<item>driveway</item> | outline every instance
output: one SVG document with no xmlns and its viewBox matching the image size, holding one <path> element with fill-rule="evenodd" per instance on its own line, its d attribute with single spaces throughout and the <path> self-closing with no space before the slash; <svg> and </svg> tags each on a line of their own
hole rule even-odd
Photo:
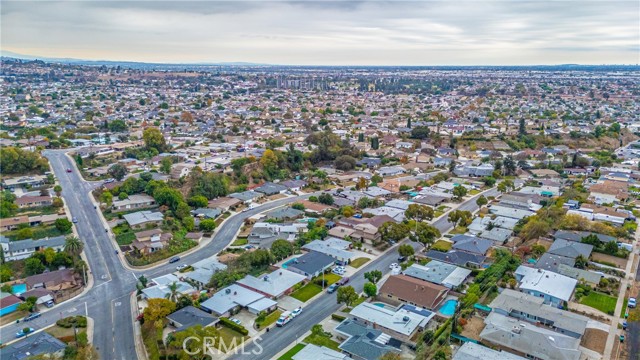
<svg viewBox="0 0 640 360">
<path fill-rule="evenodd" d="M 304 303 L 290 296 L 285 296 L 278 300 L 278 307 L 283 309 L 287 311 L 290 311 L 295 309 L 304 305 Z"/>
</svg>

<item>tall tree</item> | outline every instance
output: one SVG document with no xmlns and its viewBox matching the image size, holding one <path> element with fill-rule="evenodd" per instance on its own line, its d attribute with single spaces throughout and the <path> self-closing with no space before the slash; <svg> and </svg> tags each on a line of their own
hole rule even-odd
<svg viewBox="0 0 640 360">
<path fill-rule="evenodd" d="M 75 257 L 80 255 L 83 249 L 83 245 L 82 241 L 78 238 L 74 236 L 70 236 L 65 239 L 64 251 L 71 255 Z"/>
<path fill-rule="evenodd" d="M 352 286 L 343 286 L 338 288 L 337 293 L 337 301 L 340 305 L 340 303 L 344 303 L 349 309 L 351 306 L 358 298 L 359 297 L 355 290 Z"/>
<path fill-rule="evenodd" d="M 155 149 L 159 153 L 165 152 L 168 148 L 164 137 L 160 130 L 154 127 L 150 127 L 143 131 L 143 138 L 145 145 L 147 149 Z"/>
<path fill-rule="evenodd" d="M 108 169 L 109 176 L 110 175 L 115 179 L 119 181 L 123 179 L 126 175 L 128 172 L 127 168 L 123 165 L 119 163 L 117 163 L 113 165 Z"/>
</svg>

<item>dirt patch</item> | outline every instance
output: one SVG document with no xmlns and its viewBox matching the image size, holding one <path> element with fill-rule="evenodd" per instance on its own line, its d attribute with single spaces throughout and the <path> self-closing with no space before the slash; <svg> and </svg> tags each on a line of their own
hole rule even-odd
<svg viewBox="0 0 640 360">
<path fill-rule="evenodd" d="M 266 201 L 264 202 L 271 201 L 272 201 L 280 199 L 286 198 L 286 195 L 280 194 L 276 194 L 274 195 L 273 195 L 266 197 Z"/>
<path fill-rule="evenodd" d="M 603 354 L 608 335 L 607 332 L 599 329 L 587 328 L 582 338 L 581 342 L 581 346 L 586 348 L 597 352 Z"/>
<path fill-rule="evenodd" d="M 482 318 L 475 316 L 470 317 L 472 318 L 467 319 L 467 324 L 463 328 L 461 335 L 470 338 L 477 340 L 481 340 L 479 336 L 485 326 L 484 322 Z"/>
<path fill-rule="evenodd" d="M 605 254 L 593 252 L 591 258 L 596 261 L 613 264 L 619 268 L 621 269 L 625 269 L 627 263 L 627 259 L 620 258 L 613 256 Z"/>
</svg>

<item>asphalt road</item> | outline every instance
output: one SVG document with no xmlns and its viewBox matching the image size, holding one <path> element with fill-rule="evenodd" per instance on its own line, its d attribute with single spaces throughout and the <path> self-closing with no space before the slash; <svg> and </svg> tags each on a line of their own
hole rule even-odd
<svg viewBox="0 0 640 360">
<path fill-rule="evenodd" d="M 176 266 L 182 263 L 189 264 L 215 255 L 228 245 L 246 218 L 254 215 L 307 197 L 313 194 L 300 197 L 291 197 L 277 200 L 231 217 L 219 228 L 211 241 L 199 250 L 183 257 L 179 263 L 171 264 L 165 263 L 152 269 L 132 271 L 124 267 L 115 252 L 116 247 L 100 218 L 99 210 L 95 209 L 89 193 L 98 186 L 100 182 L 88 182 L 83 179 L 72 161 L 62 151 L 47 151 L 43 153 L 49 160 L 52 168 L 63 190 L 62 195 L 73 217 L 78 219 L 76 227 L 79 237 L 85 244 L 85 254 L 94 279 L 94 286 L 84 294 L 57 306 L 43 313 L 41 317 L 28 324 L 37 330 L 54 323 L 61 318 L 78 314 L 91 316 L 95 321 L 94 344 L 102 359 L 129 360 L 137 358 L 134 344 L 133 321 L 131 310 L 130 295 L 136 288 L 137 277 L 143 274 L 150 278 L 174 272 Z M 16 333 L 24 327 L 22 323 L 8 325 L 0 329 L 0 338 L 4 343 L 14 338 Z M 73 169 L 69 174 L 66 169 Z"/>
</svg>

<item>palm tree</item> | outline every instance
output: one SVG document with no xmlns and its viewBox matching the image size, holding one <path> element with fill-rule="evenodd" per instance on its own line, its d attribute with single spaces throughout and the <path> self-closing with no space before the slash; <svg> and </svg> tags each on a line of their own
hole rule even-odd
<svg viewBox="0 0 640 360">
<path fill-rule="evenodd" d="M 78 238 L 74 236 L 71 236 L 66 238 L 64 248 L 65 252 L 66 252 L 73 256 L 78 256 L 83 250 L 83 245 L 82 241 Z"/>
<path fill-rule="evenodd" d="M 178 286 L 177 282 L 174 282 L 168 285 L 168 290 L 171 291 L 164 296 L 171 301 L 176 302 L 180 294 L 178 291 Z"/>
</svg>

